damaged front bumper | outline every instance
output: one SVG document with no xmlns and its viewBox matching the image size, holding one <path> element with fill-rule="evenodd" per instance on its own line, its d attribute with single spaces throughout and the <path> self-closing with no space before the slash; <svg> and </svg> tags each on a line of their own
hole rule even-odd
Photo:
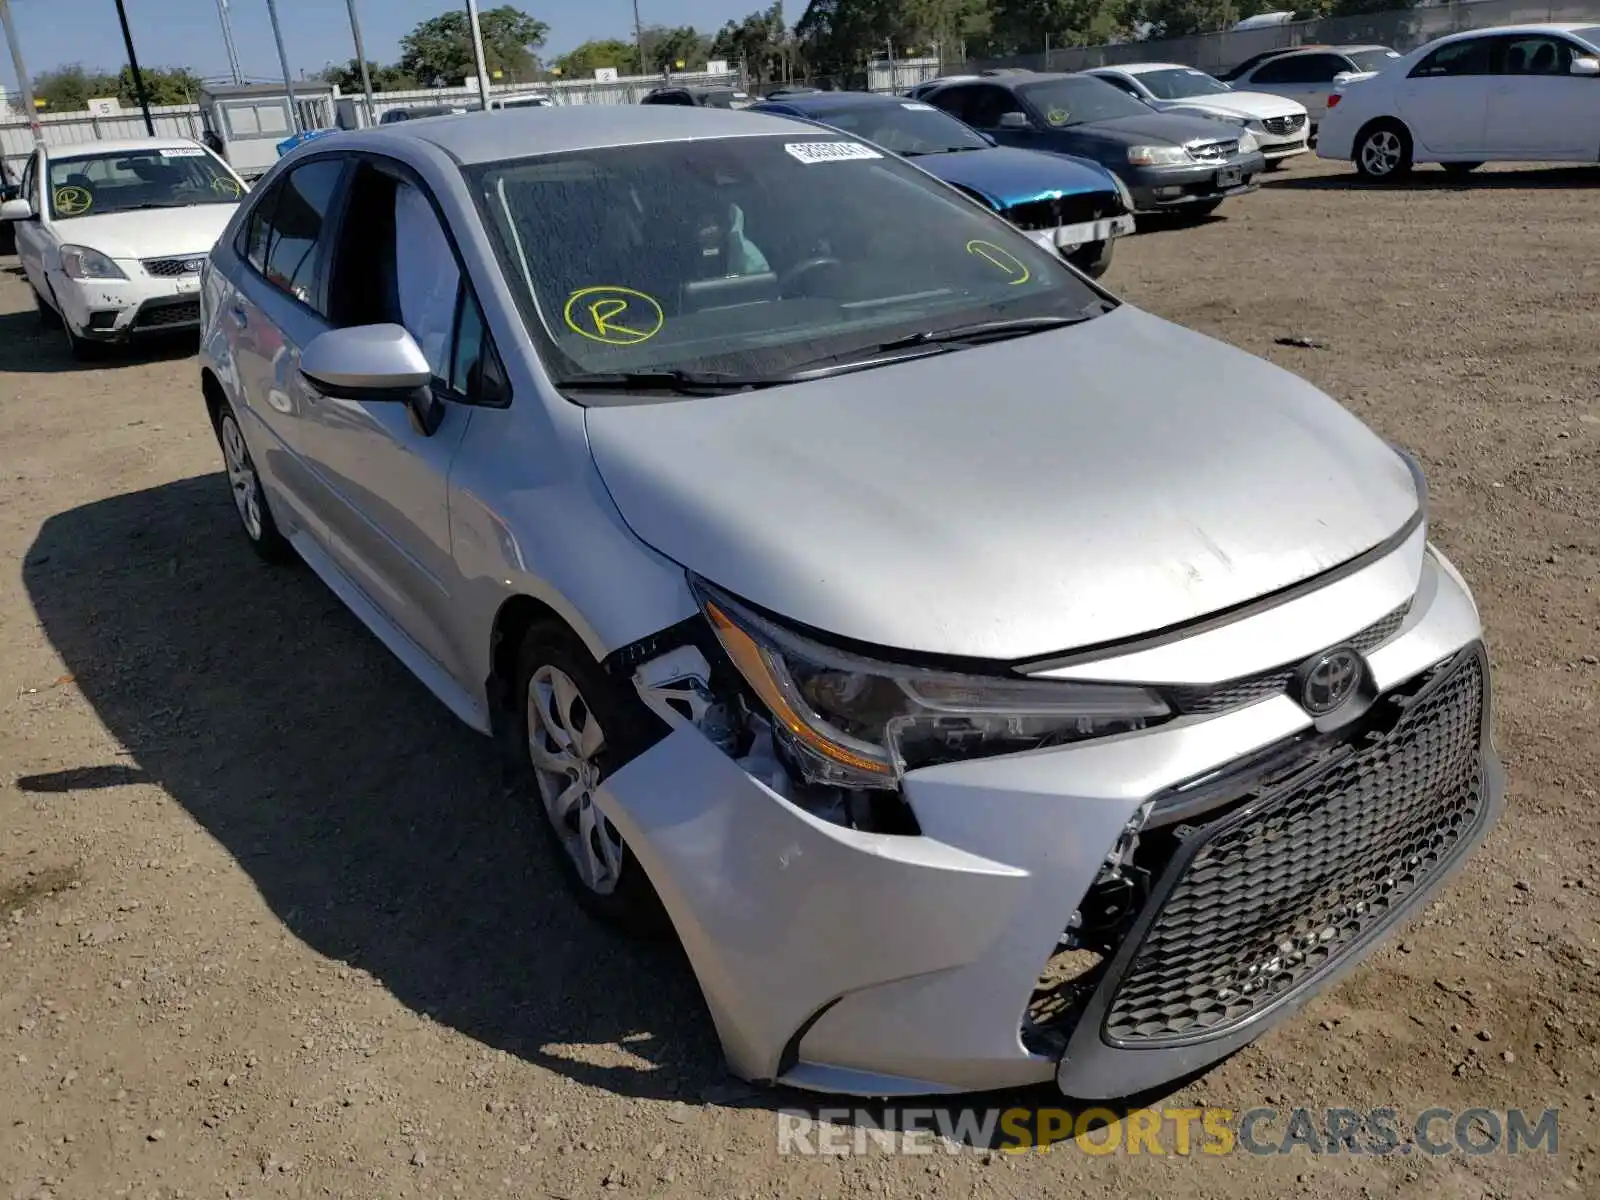
<svg viewBox="0 0 1600 1200">
<path fill-rule="evenodd" d="M 1208 650 L 1279 638 L 1300 619 L 1301 655 L 1351 634 L 1324 619 L 1354 595 L 1388 613 L 1398 573 L 1420 583 L 1378 644 L 1362 647 L 1374 700 L 1359 719 L 1325 731 L 1284 691 L 1240 694 L 1243 701 L 1128 734 L 1018 754 L 909 771 L 902 788 L 916 833 L 871 833 L 787 799 L 765 781 L 775 761 L 734 760 L 690 719 L 605 781 L 597 799 L 655 885 L 695 968 L 731 1068 L 746 1079 L 875 1096 L 974 1091 L 1054 1080 L 1075 1098 L 1121 1097 L 1185 1076 L 1233 1051 L 1361 959 L 1377 938 L 1420 907 L 1494 822 L 1504 790 L 1488 733 L 1488 686 L 1476 609 L 1454 570 L 1417 537 L 1403 568 L 1387 560 L 1340 584 L 1200 635 L 1092 666 L 1138 672 L 1147 682 L 1195 684 Z"/>
</svg>

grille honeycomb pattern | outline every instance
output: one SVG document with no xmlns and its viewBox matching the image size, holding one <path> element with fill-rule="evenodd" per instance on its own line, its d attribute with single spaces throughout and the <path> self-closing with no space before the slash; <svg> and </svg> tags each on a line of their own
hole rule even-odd
<svg viewBox="0 0 1600 1200">
<path fill-rule="evenodd" d="M 1214 714 L 1242 706 L 1288 691 L 1297 666 L 1285 666 L 1215 685 L 1172 688 L 1169 694 L 1179 711 L 1188 714 Z M 1389 640 L 1399 630 L 1409 611 L 1410 601 L 1351 637 L 1348 643 L 1365 655 Z"/>
<path fill-rule="evenodd" d="M 144 259 L 141 264 L 147 273 L 156 277 L 180 277 L 199 273 L 199 264 L 204 257 L 202 254 L 185 258 Z"/>
<path fill-rule="evenodd" d="M 1474 655 L 1419 697 L 1386 738 L 1337 762 L 1248 815 L 1235 814 L 1194 835 L 1207 840 L 1185 868 L 1148 930 L 1107 1007 L 1103 1033 L 1116 1044 L 1150 1046 L 1223 1034 L 1281 995 L 1300 988 L 1340 958 L 1362 935 L 1407 903 L 1476 823 L 1483 801 L 1480 725 L 1484 690 L 1483 667 Z"/>
<path fill-rule="evenodd" d="M 135 318 L 134 327 L 141 329 L 164 328 L 197 325 L 200 319 L 200 308 L 198 300 L 188 301 L 155 303 L 142 306 Z"/>
</svg>

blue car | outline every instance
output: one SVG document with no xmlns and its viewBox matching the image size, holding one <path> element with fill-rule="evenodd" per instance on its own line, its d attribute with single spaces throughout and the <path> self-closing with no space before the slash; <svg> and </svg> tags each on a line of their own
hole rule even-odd
<svg viewBox="0 0 1600 1200">
<path fill-rule="evenodd" d="M 1113 240 L 1134 230 L 1131 198 L 1117 177 L 1099 164 L 1070 156 L 1007 148 L 927 103 L 898 96 L 844 92 L 822 92 L 765 100 L 749 109 L 791 116 L 843 130 L 903 157 L 986 205 L 1046 247 L 1052 247 L 1089 276 L 1100 277 L 1111 264 Z"/>
</svg>

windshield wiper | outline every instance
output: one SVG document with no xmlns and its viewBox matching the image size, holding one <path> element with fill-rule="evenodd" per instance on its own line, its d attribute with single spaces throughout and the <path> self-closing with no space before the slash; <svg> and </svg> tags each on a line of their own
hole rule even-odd
<svg viewBox="0 0 1600 1200">
<path fill-rule="evenodd" d="M 975 345 L 1078 324 L 1091 318 L 1089 314 L 1073 315 L 1046 315 L 994 320 L 935 330 L 919 331 L 873 346 L 873 352 L 888 352 L 922 345 Z"/>
<path fill-rule="evenodd" d="M 673 368 L 630 372 L 588 372 L 567 376 L 557 381 L 557 387 L 568 390 L 623 392 L 642 392 L 661 391 L 692 395 L 721 394 L 772 386 L 786 381 L 780 378 L 749 377 L 717 372 L 698 372 Z"/>
</svg>

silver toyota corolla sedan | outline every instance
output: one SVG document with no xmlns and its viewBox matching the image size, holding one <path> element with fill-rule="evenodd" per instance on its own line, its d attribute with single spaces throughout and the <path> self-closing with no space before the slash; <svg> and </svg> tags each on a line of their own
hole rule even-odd
<svg viewBox="0 0 1600 1200">
<path fill-rule="evenodd" d="M 1487 831 L 1502 803 L 1479 618 L 1462 577 L 1428 541 L 1425 490 L 1417 465 L 1297 376 L 1129 306 L 916 165 L 840 133 L 765 115 L 702 108 L 600 106 L 443 117 L 315 140 L 282 159 L 242 204 L 204 274 L 202 386 L 245 534 L 265 558 L 301 557 L 458 717 L 505 747 L 578 898 L 598 914 L 682 939 L 733 1070 L 745 1078 L 869 1096 L 959 1091 L 1048 1081 L 1081 1098 L 1124 1096 L 1195 1071 L 1247 1042 L 1356 962 L 1427 899 Z"/>
</svg>

